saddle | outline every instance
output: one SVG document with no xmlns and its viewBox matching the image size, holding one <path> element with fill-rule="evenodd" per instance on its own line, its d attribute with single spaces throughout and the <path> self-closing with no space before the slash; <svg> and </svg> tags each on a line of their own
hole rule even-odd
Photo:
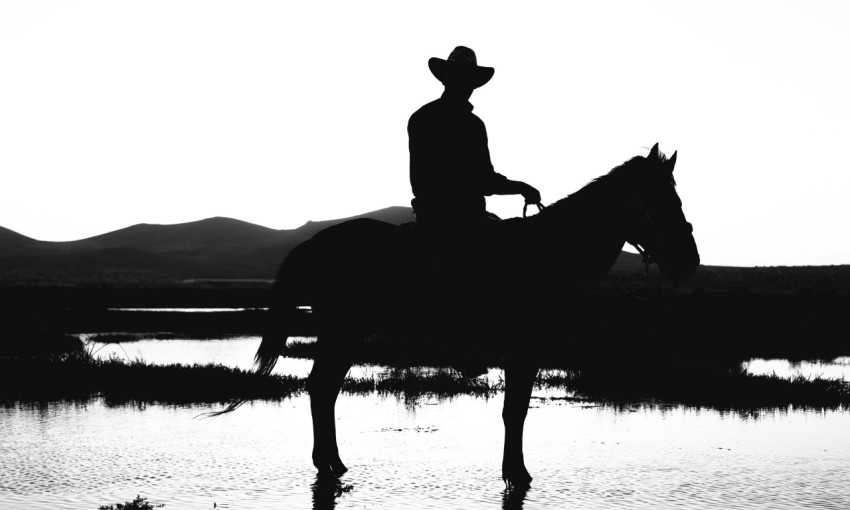
<svg viewBox="0 0 850 510">
<path fill-rule="evenodd" d="M 463 228 L 441 229 L 411 222 L 400 225 L 397 230 L 399 251 L 393 257 L 397 263 L 401 262 L 398 272 L 405 275 L 401 293 L 410 295 L 425 306 L 435 303 L 455 309 L 457 314 L 473 313 L 482 314 L 493 313 L 492 308 L 501 306 L 508 294 L 526 285 L 525 277 L 527 270 L 523 254 L 528 250 L 520 244 L 522 236 L 513 220 L 489 220 L 478 225 Z"/>
</svg>

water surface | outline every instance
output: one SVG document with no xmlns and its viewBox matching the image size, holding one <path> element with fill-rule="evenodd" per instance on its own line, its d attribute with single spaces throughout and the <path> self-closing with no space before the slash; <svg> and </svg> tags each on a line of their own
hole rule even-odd
<svg viewBox="0 0 850 510">
<path fill-rule="evenodd" d="M 366 509 L 626 508 L 741 509 L 850 508 L 850 413 L 843 409 L 822 412 L 785 409 L 746 415 L 673 407 L 633 407 L 618 409 L 564 400 L 562 391 L 537 390 L 526 423 L 526 463 L 535 479 L 528 493 L 506 493 L 500 477 L 503 394 L 487 399 L 464 395 L 447 401 L 425 397 L 413 403 L 372 395 L 340 395 L 337 411 L 341 453 L 350 470 L 338 483 L 318 483 L 310 459 L 311 429 L 308 399 L 303 395 L 279 402 L 255 402 L 214 420 L 197 418 L 201 413 L 220 406 L 110 405 L 98 399 L 84 403 L 56 402 L 41 405 L 15 404 L 0 409 L 0 508 L 29 509 L 59 508 L 96 510 L 97 506 L 127 501 L 139 494 L 173 509 L 236 508 L 250 509 L 309 508 Z M 137 357 L 156 363 L 216 362 L 248 369 L 259 339 L 254 338 L 195 341 L 172 340 L 125 343 L 114 355 Z M 277 369 L 283 373 L 306 376 L 312 363 L 308 360 L 283 360 Z"/>
</svg>

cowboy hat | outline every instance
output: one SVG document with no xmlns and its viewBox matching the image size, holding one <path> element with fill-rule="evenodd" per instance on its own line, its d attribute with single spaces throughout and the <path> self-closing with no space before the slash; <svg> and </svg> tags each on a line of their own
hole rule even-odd
<svg viewBox="0 0 850 510">
<path fill-rule="evenodd" d="M 476 56 L 472 49 L 462 46 L 457 46 L 445 60 L 435 57 L 429 58 L 428 65 L 433 75 L 440 81 L 445 84 L 449 81 L 453 83 L 461 82 L 475 88 L 482 86 L 490 80 L 494 73 L 494 68 L 478 66 Z"/>
</svg>

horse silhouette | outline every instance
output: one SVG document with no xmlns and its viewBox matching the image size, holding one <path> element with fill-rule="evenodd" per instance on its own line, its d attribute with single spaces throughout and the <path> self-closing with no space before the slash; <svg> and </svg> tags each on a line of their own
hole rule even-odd
<svg viewBox="0 0 850 510">
<path fill-rule="evenodd" d="M 672 279 L 688 278 L 700 264 L 691 224 L 685 219 L 673 176 L 677 153 L 668 159 L 654 144 L 648 156 L 636 156 L 535 215 L 494 222 L 489 258 L 474 271 L 468 266 L 449 271 L 436 262 L 428 266 L 433 251 L 451 253 L 451 246 L 423 246 L 414 226 L 397 226 L 371 219 L 355 219 L 327 228 L 293 249 L 280 268 L 273 290 L 269 326 L 255 356 L 257 372 L 270 374 L 292 331 L 287 329 L 299 307 L 310 306 L 317 325 L 317 351 L 308 381 L 314 436 L 312 459 L 320 474 L 340 475 L 347 470 L 339 455 L 336 437 L 334 407 L 342 384 L 359 346 L 370 334 L 398 335 L 399 341 L 419 345 L 451 331 L 476 338 L 472 345 L 504 352 L 505 397 L 502 415 L 505 429 L 502 476 L 508 486 L 526 487 L 532 479 L 524 464 L 522 446 L 523 428 L 541 357 L 569 341 L 569 323 L 581 321 L 582 307 L 594 287 L 604 280 L 626 242 L 633 245 Z M 443 307 L 458 288 L 465 300 L 443 315 Z M 242 402 L 235 402 L 219 414 L 234 410 Z"/>
</svg>

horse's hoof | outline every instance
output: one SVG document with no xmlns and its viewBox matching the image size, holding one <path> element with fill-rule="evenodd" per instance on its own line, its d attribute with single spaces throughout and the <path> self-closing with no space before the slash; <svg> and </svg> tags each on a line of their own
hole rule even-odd
<svg viewBox="0 0 850 510">
<path fill-rule="evenodd" d="M 322 481 L 337 480 L 338 476 L 334 474 L 330 467 L 326 467 L 322 468 L 317 468 L 318 472 L 317 473 L 317 480 Z"/>
<path fill-rule="evenodd" d="M 506 488 L 510 490 L 523 489 L 527 489 L 531 486 L 532 477 L 524 468 L 513 473 L 509 473 L 503 472 L 503 480 L 506 484 Z"/>
<path fill-rule="evenodd" d="M 520 490 L 526 490 L 530 488 L 532 479 L 530 477 L 526 478 L 513 480 L 511 479 L 504 479 L 505 484 L 507 490 L 511 491 Z"/>
<path fill-rule="evenodd" d="M 348 469 L 343 463 L 339 458 L 321 462 L 313 462 L 317 469 L 319 477 L 334 477 L 338 478 L 348 471 Z"/>
<path fill-rule="evenodd" d="M 345 466 L 341 464 L 337 466 L 325 466 L 321 468 L 318 468 L 318 476 L 321 478 L 340 478 L 348 470 Z"/>
<path fill-rule="evenodd" d="M 331 472 L 336 476 L 339 477 L 346 473 L 348 469 L 342 462 L 341 460 L 336 460 L 331 463 L 330 468 Z"/>
</svg>

